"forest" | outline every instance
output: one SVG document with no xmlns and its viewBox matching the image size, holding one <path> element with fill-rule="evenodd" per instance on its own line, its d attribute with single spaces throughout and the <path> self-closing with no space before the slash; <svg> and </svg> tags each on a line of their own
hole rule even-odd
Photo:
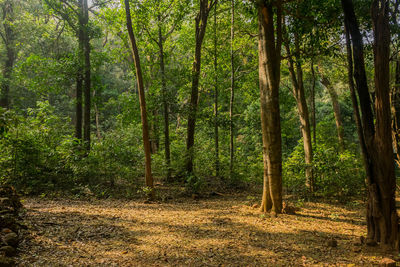
<svg viewBox="0 0 400 267">
<path fill-rule="evenodd" d="M 400 0 L 0 0 L 0 266 L 400 266 L 399 200 L 400 132 Z"/>
</svg>

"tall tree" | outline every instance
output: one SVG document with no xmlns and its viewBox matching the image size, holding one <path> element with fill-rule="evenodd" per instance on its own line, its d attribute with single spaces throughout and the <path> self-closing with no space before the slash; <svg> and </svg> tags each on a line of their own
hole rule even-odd
<svg viewBox="0 0 400 267">
<path fill-rule="evenodd" d="M 63 20 L 67 23 L 76 35 L 78 42 L 78 62 L 76 70 L 76 92 L 75 117 L 75 137 L 78 139 L 82 139 L 82 125 L 83 127 L 83 137 L 87 151 L 90 149 L 90 131 L 91 91 L 91 77 L 90 54 L 90 40 L 89 17 L 89 9 L 87 0 L 69 1 L 65 1 L 45 0 L 45 3 Z M 83 100 L 83 94 L 85 98 Z"/>
<path fill-rule="evenodd" d="M 142 127 L 142 134 L 144 147 L 145 157 L 145 176 L 146 186 L 150 188 L 150 193 L 149 197 L 152 198 L 154 197 L 154 189 L 153 180 L 151 168 L 151 156 L 149 134 L 148 124 L 146 110 L 146 106 L 144 86 L 141 66 L 140 61 L 139 54 L 133 30 L 131 18 L 129 0 L 124 0 L 125 5 L 126 17 L 126 24 L 131 45 L 132 53 L 136 71 L 136 75 L 137 85 L 139 93 L 139 98 L 141 115 Z"/>
<path fill-rule="evenodd" d="M 78 27 L 77 31 L 78 43 L 79 48 L 78 49 L 78 63 L 76 77 L 76 96 L 75 113 L 76 117 L 75 122 L 75 137 L 80 140 L 82 139 L 83 111 L 82 113 L 83 103 L 83 77 L 84 55 L 84 35 L 85 37 L 84 28 L 84 22 L 85 12 L 83 2 L 83 0 L 78 0 Z"/>
<path fill-rule="evenodd" d="M 10 103 L 10 99 L 9 95 L 10 91 L 10 81 L 16 56 L 15 45 L 15 32 L 13 28 L 13 23 L 15 18 L 14 11 L 14 0 L 6 0 L 1 4 L 2 12 L 2 21 L 3 31 L 0 30 L 0 35 L 4 43 L 6 52 L 6 57 L 3 69 L 1 84 L 0 107 L 9 108 Z"/>
<path fill-rule="evenodd" d="M 186 171 L 189 173 L 193 173 L 193 165 L 194 153 L 193 148 L 194 144 L 195 130 L 197 111 L 199 90 L 198 91 L 201 66 L 201 55 L 202 45 L 206 31 L 207 23 L 209 14 L 213 7 L 217 2 L 219 0 L 200 0 L 199 5 L 200 5 L 200 9 L 196 16 L 195 21 L 195 53 L 193 65 L 192 70 L 192 84 L 190 102 L 189 106 L 188 125 L 187 131 L 186 150 L 187 155 L 186 164 Z"/>
<path fill-rule="evenodd" d="M 263 187 L 263 193 L 261 205 L 261 211 L 266 212 L 271 211 L 276 214 L 281 213 L 282 207 L 282 163 L 281 130 L 279 100 L 280 71 L 281 61 L 282 31 L 282 0 L 272 1 L 261 0 L 257 2 L 258 7 L 259 41 L 259 78 L 261 111 L 261 117 L 263 148 L 264 176 Z"/>
<path fill-rule="evenodd" d="M 342 152 L 345 148 L 344 139 L 344 132 L 343 125 L 340 112 L 340 106 L 339 104 L 338 95 L 336 91 L 328 77 L 327 77 L 323 74 L 320 73 L 321 77 L 321 82 L 325 87 L 327 89 L 331 99 L 335 120 L 338 138 L 339 148 Z"/>
<path fill-rule="evenodd" d="M 293 39 L 294 47 L 294 53 L 291 52 L 290 45 L 291 40 L 289 38 L 287 31 L 285 30 L 284 38 L 289 70 L 292 83 L 292 91 L 294 96 L 296 100 L 299 117 L 301 126 L 301 130 L 303 139 L 306 168 L 305 172 L 306 174 L 306 186 L 312 193 L 313 189 L 313 158 L 311 131 L 309 113 L 305 94 L 303 74 L 301 54 L 300 49 L 300 43 L 299 36 L 297 32 L 294 33 L 294 41 Z"/>
<path fill-rule="evenodd" d="M 215 147 L 215 163 L 216 175 L 218 178 L 219 174 L 220 165 L 219 158 L 219 135 L 218 102 L 218 94 L 219 96 L 218 87 L 218 51 L 217 47 L 218 43 L 217 30 L 217 4 L 215 5 L 214 14 L 214 74 L 215 78 L 214 83 L 214 125 Z"/>
<path fill-rule="evenodd" d="M 85 143 L 86 152 L 90 150 L 90 144 L 91 140 L 90 136 L 91 116 L 91 74 L 90 51 L 91 47 L 90 46 L 89 23 L 89 17 L 88 0 L 83 0 L 83 38 L 84 60 L 84 103 L 84 134 L 83 138 Z"/>
<path fill-rule="evenodd" d="M 374 245 L 378 243 L 384 247 L 399 248 L 398 217 L 395 205 L 395 177 L 392 144 L 389 91 L 389 66 L 390 44 L 389 13 L 389 0 L 373 0 L 371 8 L 374 38 L 375 96 L 375 119 L 373 115 L 366 77 L 363 48 L 363 42 L 354 10 L 352 0 L 342 0 L 346 28 L 351 36 L 351 45 L 354 62 L 354 77 L 360 103 L 362 118 L 362 130 L 365 149 L 365 156 L 367 178 L 368 194 L 367 217 L 367 244 Z"/>
</svg>

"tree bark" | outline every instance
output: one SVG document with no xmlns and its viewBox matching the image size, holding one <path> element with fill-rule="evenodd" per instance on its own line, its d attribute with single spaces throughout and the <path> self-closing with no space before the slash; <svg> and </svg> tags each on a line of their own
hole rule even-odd
<svg viewBox="0 0 400 267">
<path fill-rule="evenodd" d="M 3 71 L 3 77 L 1 85 L 0 107 L 8 109 L 10 105 L 10 82 L 14 64 L 16 58 L 15 45 L 15 33 L 13 29 L 14 14 L 13 5 L 13 0 L 6 0 L 3 4 L 2 8 L 3 16 L 3 25 L 4 31 L 2 35 L 2 38 L 5 45 L 6 53 L 6 58 Z"/>
<path fill-rule="evenodd" d="M 200 10 L 195 19 L 195 56 L 192 69 L 192 85 L 190 102 L 189 107 L 188 126 L 187 130 L 186 157 L 186 172 L 193 173 L 193 167 L 194 153 L 193 148 L 194 144 L 195 130 L 196 118 L 198 102 L 198 93 L 199 82 L 201 67 L 201 50 L 206 30 L 209 13 L 213 6 L 218 0 L 200 0 Z"/>
<path fill-rule="evenodd" d="M 327 77 L 322 75 L 321 82 L 326 88 L 327 89 L 331 99 L 335 120 L 337 131 L 339 147 L 340 151 L 344 151 L 345 147 L 344 140 L 344 133 L 343 126 L 340 113 L 340 107 L 338 99 L 338 96 L 330 81 Z"/>
<path fill-rule="evenodd" d="M 234 132 L 233 111 L 234 106 L 235 86 L 235 73 L 234 50 L 234 45 L 235 33 L 234 29 L 235 21 L 235 0 L 231 0 L 231 55 L 231 93 L 230 97 L 229 114 L 229 120 L 230 142 L 230 178 L 232 179 L 233 174 L 234 156 Z"/>
<path fill-rule="evenodd" d="M 367 215 L 367 244 L 372 245 L 379 243 L 383 247 L 389 247 L 399 250 L 398 219 L 395 203 L 395 192 L 396 186 L 395 182 L 394 161 L 392 143 L 389 92 L 389 66 L 390 44 L 389 15 L 389 0 L 373 0 L 371 8 L 374 37 L 375 97 L 375 125 L 371 107 L 366 77 L 363 53 L 363 43 L 354 11 L 352 0 L 341 0 L 345 16 L 345 24 L 352 38 L 352 46 L 355 70 L 354 77 L 356 81 L 362 116 L 364 137 L 366 150 L 366 167 L 368 192 Z"/>
<path fill-rule="evenodd" d="M 85 103 L 84 112 L 84 139 L 86 151 L 90 151 L 90 145 L 91 139 L 90 135 L 91 121 L 90 122 L 91 116 L 90 114 L 91 110 L 91 76 L 90 53 L 90 47 L 89 24 L 89 17 L 88 4 L 87 0 L 83 0 L 84 14 L 83 20 L 84 44 L 84 59 L 85 63 L 84 68 L 84 94 L 85 100 L 84 98 Z"/>
<path fill-rule="evenodd" d="M 300 123 L 303 140 L 305 160 L 306 166 L 305 172 L 306 178 L 305 184 L 307 188 L 310 192 L 313 192 L 314 183 L 313 170 L 313 154 L 312 147 L 311 130 L 309 117 L 309 113 L 307 105 L 304 87 L 302 66 L 300 60 L 300 49 L 299 38 L 297 34 L 294 34 L 295 56 L 296 57 L 294 60 L 290 49 L 289 38 L 285 32 L 285 47 L 287 52 L 288 60 L 288 65 L 292 83 L 293 90 L 293 94 L 296 100 Z"/>
<path fill-rule="evenodd" d="M 391 131 L 390 92 L 389 78 L 390 70 L 389 64 L 390 52 L 389 4 L 389 0 L 374 0 L 371 8 L 373 24 L 374 38 L 374 58 L 375 76 L 374 74 L 376 98 L 375 104 L 376 118 L 374 143 L 376 148 L 376 153 L 374 153 L 373 162 L 376 166 L 376 187 L 380 200 L 380 214 L 375 214 L 375 210 L 371 211 L 374 221 L 379 221 L 375 226 L 375 241 L 379 241 L 383 245 L 389 245 L 399 250 L 398 219 L 395 202 L 396 176 L 395 178 L 394 162 Z M 375 198 L 373 202 L 369 202 L 375 204 Z"/>
<path fill-rule="evenodd" d="M 282 14 L 281 1 L 276 1 L 276 31 L 274 24 L 274 10 L 272 4 L 266 1 L 258 1 L 258 8 L 259 36 L 259 80 L 260 92 L 263 151 L 264 172 L 263 193 L 261 207 L 261 212 L 266 212 L 271 211 L 276 214 L 281 213 L 282 209 L 282 164 L 281 131 L 279 101 L 280 68 L 281 60 L 282 26 Z"/>
<path fill-rule="evenodd" d="M 146 187 L 150 188 L 150 192 L 149 197 L 154 199 L 153 180 L 151 169 L 151 155 L 150 148 L 149 133 L 146 109 L 145 94 L 141 67 L 140 62 L 139 54 L 133 30 L 130 12 L 129 0 L 124 0 L 125 4 L 126 16 L 126 22 L 128 33 L 131 43 L 132 53 L 136 71 L 136 77 L 139 94 L 139 98 L 141 114 L 142 128 L 142 134 L 144 147 L 145 157 L 145 177 Z"/>
<path fill-rule="evenodd" d="M 158 15 L 158 23 L 159 21 L 158 30 L 158 41 L 160 61 L 161 80 L 162 92 L 163 109 L 164 121 L 164 127 L 165 159 L 167 167 L 167 171 L 166 180 L 170 182 L 171 180 L 171 171 L 172 173 L 171 166 L 170 149 L 169 126 L 169 115 L 168 94 L 166 80 L 164 56 L 164 39 L 162 35 L 161 20 L 161 15 Z"/>
<path fill-rule="evenodd" d="M 364 167 L 367 170 L 369 167 L 369 158 L 363 133 L 363 127 L 361 121 L 360 111 L 358 102 L 355 90 L 354 78 L 353 67 L 353 54 L 352 52 L 350 36 L 346 26 L 345 25 L 346 48 L 347 53 L 348 71 L 348 80 L 351 97 L 353 108 L 354 118 L 356 123 L 358 136 L 361 150 L 361 154 L 363 159 Z"/>
</svg>

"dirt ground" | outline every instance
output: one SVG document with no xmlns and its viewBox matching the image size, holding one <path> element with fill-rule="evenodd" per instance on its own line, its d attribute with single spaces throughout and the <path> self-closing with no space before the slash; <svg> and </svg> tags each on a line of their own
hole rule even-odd
<svg viewBox="0 0 400 267">
<path fill-rule="evenodd" d="M 355 201 L 349 205 L 306 203 L 293 203 L 302 207 L 295 215 L 280 215 L 277 219 L 260 213 L 251 206 L 252 198 L 237 196 L 219 196 L 209 199 L 180 199 L 167 202 L 146 204 L 141 201 L 103 200 L 43 200 L 35 198 L 24 199 L 24 204 L 26 209 L 25 220 L 29 230 L 19 247 L 18 266 L 303 266 L 371 266 L 379 263 L 384 255 L 360 244 L 360 236 L 365 235 L 366 229 L 363 214 L 365 206 Z M 337 242 L 337 248 L 327 244 L 334 238 Z"/>
</svg>

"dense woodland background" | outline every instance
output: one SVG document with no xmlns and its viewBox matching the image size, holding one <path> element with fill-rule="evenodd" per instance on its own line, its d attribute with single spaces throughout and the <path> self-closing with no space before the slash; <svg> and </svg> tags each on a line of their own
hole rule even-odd
<svg viewBox="0 0 400 267">
<path fill-rule="evenodd" d="M 90 152 L 80 149 L 80 140 L 76 136 L 76 89 L 79 79 L 83 80 L 85 64 L 80 58 L 79 27 L 79 1 L 34 1 L 2 1 L 2 22 L 1 33 L 2 87 L 9 87 L 9 108 L 1 113 L 2 130 L 1 151 L 1 182 L 10 182 L 26 193 L 41 193 L 60 189 L 81 190 L 85 184 L 97 194 L 105 196 L 112 194 L 113 186 L 123 185 L 124 195 L 136 194 L 137 188 L 143 186 L 141 180 L 144 175 L 144 160 L 138 92 L 126 28 L 124 4 L 117 1 L 96 1 L 89 3 L 88 36 L 90 40 L 90 129 L 91 133 Z M 210 11 L 203 46 L 194 154 L 194 175 L 184 175 L 186 131 L 191 88 L 195 40 L 194 23 L 200 6 L 197 1 L 172 1 L 132 1 L 131 13 L 141 59 L 146 96 L 154 176 L 161 181 L 166 179 L 168 170 L 165 158 L 164 97 L 167 103 L 172 181 L 185 181 L 196 191 L 206 180 L 221 179 L 227 184 L 242 186 L 249 182 L 261 182 L 263 169 L 258 76 L 257 12 L 249 2 L 236 0 L 232 44 L 231 39 L 232 12 L 230 1 L 221 1 Z M 340 3 L 336 1 L 302 1 L 291 5 L 288 14 L 296 9 L 304 19 L 300 25 L 287 25 L 287 31 L 298 32 L 301 50 L 296 58 L 302 68 L 305 96 L 309 109 L 313 140 L 315 195 L 338 196 L 362 194 L 364 178 L 347 79 L 346 55 Z M 301 194 L 307 191 L 304 184 L 306 166 L 299 117 L 287 63 L 284 55 L 280 96 L 283 160 L 283 180 L 287 191 Z M 359 13 L 367 40 L 370 26 L 368 13 L 362 10 L 370 6 L 360 0 Z M 233 164 L 230 172 L 230 121 L 233 125 Z M 160 67 L 160 33 L 162 38 L 164 74 Z M 343 132 L 340 141 L 337 136 L 336 122 L 340 124 Z M 218 127 L 218 154 L 215 146 L 215 127 Z M 335 120 L 333 107 L 340 109 L 340 117 Z M 371 83 L 373 73 L 370 67 L 368 74 Z M 367 56 L 367 66 L 371 64 L 372 56 Z M 234 81 L 234 99 L 232 95 L 232 77 Z M 4 66 L 12 60 L 10 70 Z M 163 95 L 163 76 L 166 90 Z M 218 155 L 218 173 L 215 169 Z M 232 100 L 232 117 L 229 109 Z M 231 43 L 233 55 L 231 63 Z"/>
<path fill-rule="evenodd" d="M 359 90 L 361 117 L 367 151 L 371 151 L 368 127 L 382 121 L 380 106 L 370 104 L 382 99 L 376 77 L 382 50 L 374 49 L 390 36 L 389 72 L 384 74 L 390 87 L 392 117 L 386 116 L 386 125 L 391 125 L 394 141 L 393 150 L 397 156 L 400 66 L 398 61 L 399 1 L 332 0 L 286 1 L 193 1 L 163 0 L 129 1 L 105 0 L 0 0 L 0 59 L 1 63 L 0 156 L 0 183 L 13 185 L 23 194 L 47 195 L 70 194 L 80 196 L 89 192 L 99 197 L 151 195 L 156 196 L 150 176 L 157 185 L 170 183 L 184 186 L 183 194 L 191 195 L 234 189 L 261 188 L 264 174 L 262 124 L 260 118 L 260 88 L 263 103 L 262 64 L 263 40 L 267 43 L 266 62 L 273 62 L 278 74 L 279 101 L 278 112 L 262 113 L 262 118 L 277 114 L 281 117 L 269 129 L 280 130 L 283 195 L 294 195 L 297 199 L 329 198 L 345 201 L 353 197 L 370 197 L 364 184 L 373 185 L 377 167 L 366 173 L 362 153 L 363 141 L 360 149 L 358 122 L 350 89 L 355 82 L 359 86 L 358 66 L 365 65 L 365 86 L 372 115 L 377 114 L 375 119 L 369 118 Z M 269 54 L 268 41 L 270 29 L 276 36 L 275 53 Z M 357 29 L 361 32 L 362 63 L 357 59 Z M 127 33 L 127 13 L 132 20 L 132 37 Z M 151 166 L 145 167 L 147 150 L 151 151 Z M 390 35 L 382 30 L 386 20 L 390 29 Z M 259 23 L 269 16 L 273 25 Z M 132 48 L 134 33 L 138 54 Z M 354 59 L 355 77 L 350 73 Z M 345 20 L 349 29 L 346 43 Z M 146 116 L 148 127 L 141 123 Z M 352 48 L 354 56 L 347 57 Z"/>
</svg>

